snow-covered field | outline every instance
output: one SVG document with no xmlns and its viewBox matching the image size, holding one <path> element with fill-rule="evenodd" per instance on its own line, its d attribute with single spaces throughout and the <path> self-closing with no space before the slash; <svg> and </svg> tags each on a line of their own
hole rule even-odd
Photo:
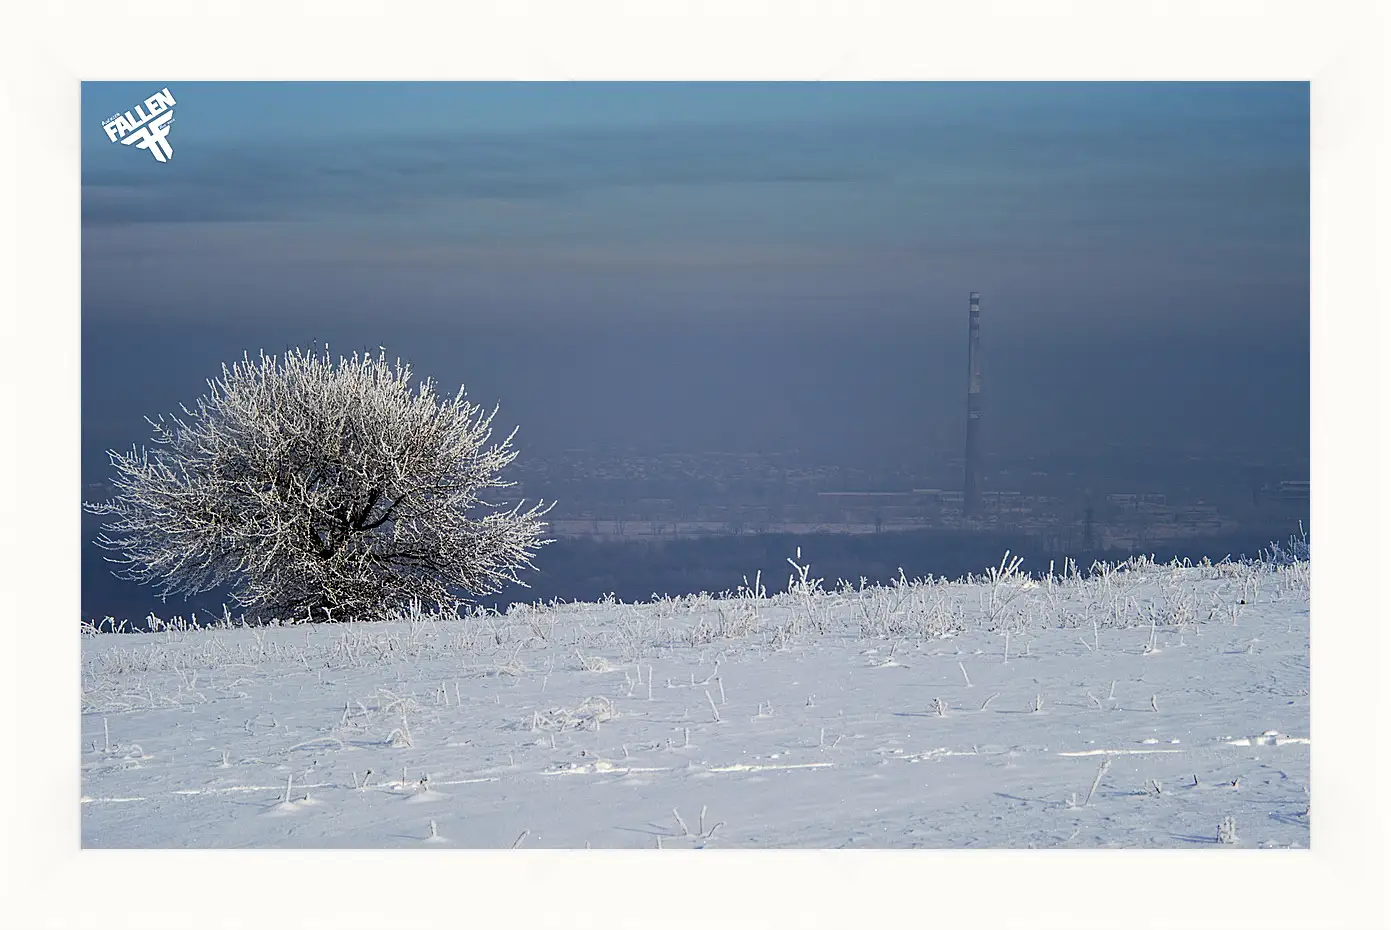
<svg viewBox="0 0 1391 930">
<path fill-rule="evenodd" d="M 1309 843 L 1309 562 L 1163 565 L 1140 560 L 1083 577 L 1026 579 L 1005 564 L 980 578 L 825 591 L 804 573 L 771 594 L 756 584 L 728 597 L 697 596 L 642 604 L 561 604 L 446 619 L 419 616 L 378 624 L 299 625 L 88 635 L 83 641 L 82 836 L 84 847 L 471 847 L 781 848 L 1030 847 L 1307 847 Z"/>
</svg>

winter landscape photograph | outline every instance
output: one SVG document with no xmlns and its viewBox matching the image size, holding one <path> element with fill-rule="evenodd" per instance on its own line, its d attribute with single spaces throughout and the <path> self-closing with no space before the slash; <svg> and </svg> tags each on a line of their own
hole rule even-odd
<svg viewBox="0 0 1391 930">
<path fill-rule="evenodd" d="M 1309 201 L 1309 91 L 1306 83 L 349 84 L 83 84 L 81 825 L 83 848 L 1043 848 L 1296 849 L 1310 846 Z M 157 290 L 125 286 L 158 274 Z"/>
<path fill-rule="evenodd" d="M 42 928 L 324 928 L 951 927 L 1350 930 L 1387 926 L 1382 594 L 1386 132 L 1385 12 L 1373 0 L 959 5 L 782 0 L 508 5 L 240 4 L 152 10 L 72 0 L 5 16 L 0 95 L 15 136 L 0 152 L 0 292 L 14 300 L 0 409 L 12 440 L 2 504 L 7 717 L 0 925 Z"/>
</svg>

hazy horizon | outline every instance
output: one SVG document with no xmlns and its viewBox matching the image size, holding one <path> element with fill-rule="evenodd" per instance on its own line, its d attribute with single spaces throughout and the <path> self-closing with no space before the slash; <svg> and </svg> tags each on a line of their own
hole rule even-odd
<svg viewBox="0 0 1391 930">
<path fill-rule="evenodd" d="M 692 447 L 865 444 L 917 430 L 928 448 L 955 439 L 963 411 L 967 292 L 982 292 L 988 433 L 993 449 L 1093 441 L 1220 448 L 1300 447 L 1308 444 L 1308 92 L 1305 84 L 357 85 L 179 84 L 171 162 L 108 141 L 99 120 L 158 88 L 88 82 L 84 84 L 83 235 L 84 432 L 95 445 L 143 441 L 142 418 L 192 400 L 224 360 L 298 344 L 387 350 L 502 411 L 537 449 L 594 442 L 689 442 Z"/>
<path fill-rule="evenodd" d="M 383 347 L 451 390 L 463 383 L 476 403 L 493 406 L 528 458 L 572 448 L 803 451 L 810 458 L 931 459 L 960 448 L 964 427 L 967 294 L 981 292 L 986 452 L 1079 454 L 1111 447 L 1257 463 L 1307 457 L 1309 442 L 1309 93 L 1307 83 L 1153 84 L 356 84 L 170 83 L 177 105 L 168 164 L 107 139 L 100 122 L 164 86 L 85 82 L 82 91 L 82 429 L 84 486 L 107 477 L 104 450 L 148 442 L 146 417 L 175 411 L 241 353 L 329 344 L 336 352 Z"/>
</svg>

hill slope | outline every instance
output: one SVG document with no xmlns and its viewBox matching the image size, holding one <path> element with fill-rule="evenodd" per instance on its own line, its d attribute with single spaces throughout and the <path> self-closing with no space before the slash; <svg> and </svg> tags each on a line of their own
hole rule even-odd
<svg viewBox="0 0 1391 930">
<path fill-rule="evenodd" d="M 398 622 L 88 635 L 83 648 L 83 844 L 87 847 L 507 847 L 833 847 L 1218 846 L 1219 823 L 1234 820 L 1236 847 L 1309 845 L 1309 562 L 1178 566 L 1135 560 L 1088 575 L 1032 581 L 1002 567 L 960 583 L 931 580 L 826 592 L 805 574 L 771 597 L 761 590 L 633 604 L 558 604 L 452 618 L 404 617 Z"/>
</svg>

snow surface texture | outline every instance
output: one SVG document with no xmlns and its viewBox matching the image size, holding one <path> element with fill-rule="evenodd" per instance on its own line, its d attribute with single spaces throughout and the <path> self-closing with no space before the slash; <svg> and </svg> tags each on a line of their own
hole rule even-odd
<svg viewBox="0 0 1391 930">
<path fill-rule="evenodd" d="M 825 591 L 802 570 L 771 597 L 756 583 L 722 599 L 704 595 L 640 603 L 556 604 L 442 619 L 416 614 L 395 622 L 188 630 L 178 623 L 150 635 L 87 635 L 83 651 L 83 847 L 895 847 L 1306 847 L 1309 843 L 1309 562 L 1167 565 L 1134 560 L 1082 576 L 1028 580 L 1007 561 L 983 577 Z"/>
</svg>

